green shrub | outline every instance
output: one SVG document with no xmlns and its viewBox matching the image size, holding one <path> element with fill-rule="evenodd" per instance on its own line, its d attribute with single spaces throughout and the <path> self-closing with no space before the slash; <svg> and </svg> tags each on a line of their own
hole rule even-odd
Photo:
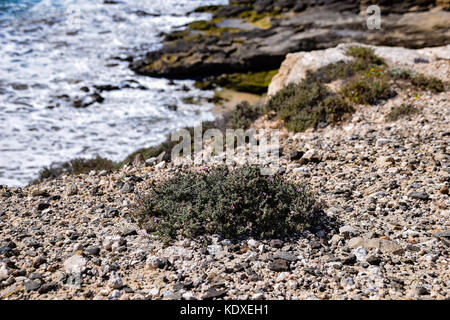
<svg viewBox="0 0 450 320">
<path fill-rule="evenodd" d="M 273 177 L 261 175 L 259 167 L 247 166 L 230 172 L 225 166 L 201 172 L 181 173 L 153 188 L 148 194 L 139 196 L 135 210 L 135 216 L 142 226 L 149 232 L 167 241 L 182 236 L 191 238 L 207 234 L 218 234 L 226 238 L 239 238 L 249 236 L 260 238 L 280 237 L 301 231 L 306 227 L 315 225 L 320 206 L 313 196 L 302 186 L 285 182 L 278 176 Z"/>
<path fill-rule="evenodd" d="M 437 78 L 433 77 L 428 77 L 422 74 L 413 72 L 414 71 L 397 68 L 393 68 L 390 72 L 390 77 L 395 80 L 400 80 L 406 82 L 406 84 L 420 90 L 425 90 L 437 93 L 445 91 L 445 86 L 444 82 Z"/>
<path fill-rule="evenodd" d="M 346 55 L 354 57 L 357 60 L 362 61 L 367 65 L 384 65 L 385 61 L 381 58 L 375 55 L 374 51 L 372 48 L 360 46 L 349 46 L 346 51 Z"/>
<path fill-rule="evenodd" d="M 401 105 L 393 108 L 386 116 L 386 118 L 390 121 L 395 121 L 403 117 L 419 113 L 421 111 L 413 106 L 414 105 L 408 104 L 403 104 Z"/>
<path fill-rule="evenodd" d="M 40 172 L 38 178 L 31 184 L 39 183 L 47 180 L 56 178 L 60 176 L 65 173 L 77 175 L 82 174 L 87 174 L 93 170 L 98 171 L 104 170 L 111 171 L 117 169 L 118 165 L 112 161 L 101 157 L 96 155 L 96 158 L 90 159 L 77 158 L 66 162 L 54 164 L 48 167 L 44 167 Z"/>
<path fill-rule="evenodd" d="M 333 93 L 321 82 L 312 82 L 305 80 L 298 84 L 290 84 L 281 90 L 269 100 L 266 106 L 266 111 L 274 111 L 279 118 L 283 120 L 287 129 L 293 131 L 303 131 L 311 127 L 316 127 L 321 123 L 335 123 L 341 120 L 347 114 L 353 112 L 353 107 L 342 97 Z"/>
<path fill-rule="evenodd" d="M 394 96 L 395 92 L 391 89 L 388 78 L 384 77 L 360 76 L 347 82 L 341 89 L 342 95 L 346 97 L 351 101 L 358 104 L 376 104 L 381 100 L 388 99 Z"/>
<path fill-rule="evenodd" d="M 229 118 L 229 127 L 233 129 L 241 129 L 239 128 L 245 129 L 249 128 L 251 125 L 258 117 L 262 115 L 262 108 L 257 105 L 252 105 L 245 100 L 237 105 L 235 109 L 230 113 Z"/>
</svg>

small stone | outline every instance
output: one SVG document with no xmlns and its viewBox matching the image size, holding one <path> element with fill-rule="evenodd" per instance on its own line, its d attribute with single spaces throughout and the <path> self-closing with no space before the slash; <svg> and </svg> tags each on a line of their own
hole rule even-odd
<svg viewBox="0 0 450 320">
<path fill-rule="evenodd" d="M 264 294 L 262 293 L 258 293 L 254 294 L 251 298 L 251 300 L 263 300 L 264 298 Z"/>
<path fill-rule="evenodd" d="M 247 243 L 250 248 L 254 248 L 258 247 L 258 243 L 257 241 L 253 239 L 249 239 L 247 242 Z"/>
<path fill-rule="evenodd" d="M 6 264 L 5 266 L 4 264 L 0 266 L 0 281 L 6 280 L 9 276 L 9 271 L 6 266 Z"/>
<path fill-rule="evenodd" d="M 45 294 L 51 291 L 53 291 L 57 290 L 58 286 L 57 283 L 53 282 L 45 284 L 43 284 L 39 289 L 39 294 Z"/>
<path fill-rule="evenodd" d="M 334 234 L 330 241 L 331 243 L 336 245 L 337 243 L 338 245 L 339 241 L 343 239 L 343 237 L 339 235 L 335 234 L 335 236 Z"/>
<path fill-rule="evenodd" d="M 78 189 L 76 185 L 75 184 L 71 184 L 73 185 L 70 185 L 67 191 L 67 196 L 72 196 L 77 194 L 78 193 Z"/>
<path fill-rule="evenodd" d="M 268 266 L 269 270 L 277 272 L 280 272 L 289 271 L 289 266 L 287 260 L 277 259 L 268 264 Z"/>
<path fill-rule="evenodd" d="M 134 185 L 130 183 L 127 182 L 121 187 L 120 192 L 126 194 L 126 193 L 130 193 L 134 191 Z"/>
<path fill-rule="evenodd" d="M 440 191 L 440 193 L 445 195 L 449 194 L 449 191 L 448 186 L 444 185 L 440 188 L 439 193 Z"/>
<path fill-rule="evenodd" d="M 38 257 L 34 260 L 33 265 L 34 268 L 38 268 L 38 267 L 46 262 L 46 259 L 40 256 Z"/>
<path fill-rule="evenodd" d="M 98 246 L 88 246 L 85 251 L 86 251 L 87 254 L 95 256 L 98 256 L 100 253 L 101 248 Z"/>
<path fill-rule="evenodd" d="M 290 262 L 294 262 L 298 260 L 299 259 L 295 256 L 287 252 L 278 252 L 274 254 L 273 259 L 275 260 L 279 259 L 284 260 Z"/>
<path fill-rule="evenodd" d="M 359 247 L 364 246 L 365 241 L 364 240 L 362 237 L 354 237 L 349 240 L 347 244 L 349 248 L 355 249 Z"/>
<path fill-rule="evenodd" d="M 396 161 L 390 156 L 383 156 L 381 157 L 380 157 L 376 160 L 375 165 L 380 168 L 386 168 L 393 164 Z"/>
<path fill-rule="evenodd" d="M 126 229 L 121 235 L 122 237 L 126 237 L 130 236 L 137 235 L 137 233 L 136 229 L 132 228 L 128 229 Z"/>
<path fill-rule="evenodd" d="M 437 237 L 450 237 L 450 230 L 445 230 L 447 231 L 438 232 L 434 233 L 434 236 Z"/>
<path fill-rule="evenodd" d="M 429 293 L 429 291 L 424 287 L 421 286 L 416 289 L 417 290 L 417 294 L 420 295 L 428 295 Z"/>
<path fill-rule="evenodd" d="M 210 300 L 216 298 L 220 298 L 224 297 L 227 293 L 227 291 L 226 289 L 220 290 L 215 289 L 217 288 L 211 287 L 210 287 L 207 292 L 203 297 L 204 300 Z"/>
<path fill-rule="evenodd" d="M 166 162 L 164 161 L 162 161 L 158 163 L 155 167 L 155 169 L 160 170 L 165 168 L 166 166 Z"/>
<path fill-rule="evenodd" d="M 304 152 L 295 150 L 295 151 L 290 152 L 289 157 L 290 160 L 293 161 L 300 160 L 304 154 Z"/>
<path fill-rule="evenodd" d="M 339 233 L 343 236 L 348 239 L 349 238 L 352 236 L 360 234 L 359 233 L 359 231 L 353 227 L 348 225 L 344 226 L 339 228 Z"/>
<path fill-rule="evenodd" d="M 183 299 L 188 301 L 197 300 L 197 298 L 195 294 L 191 292 L 187 292 L 182 295 L 182 297 Z"/>
<path fill-rule="evenodd" d="M 138 153 L 135 157 L 133 161 L 133 165 L 137 167 L 145 166 L 146 164 L 146 163 L 145 159 L 141 153 Z"/>
<path fill-rule="evenodd" d="M 64 267 L 67 272 L 71 274 L 81 273 L 85 268 L 87 262 L 85 258 L 84 258 L 80 255 L 75 255 L 67 259 L 64 263 Z"/>
<path fill-rule="evenodd" d="M 412 192 L 408 194 L 408 197 L 415 199 L 424 200 L 428 200 L 429 198 L 428 194 L 425 192 Z"/>
<path fill-rule="evenodd" d="M 358 261 L 364 261 L 366 256 L 367 256 L 367 251 L 361 246 L 357 248 L 353 251 L 353 253 L 356 257 Z"/>
<path fill-rule="evenodd" d="M 37 209 L 38 211 L 42 211 L 49 208 L 51 205 L 48 203 L 42 202 L 38 204 Z"/>
<path fill-rule="evenodd" d="M 348 256 L 343 259 L 342 260 L 342 264 L 345 265 L 352 265 L 357 262 L 357 257 L 353 254 L 352 254 Z"/>
<path fill-rule="evenodd" d="M 269 245 L 274 248 L 282 248 L 283 246 L 283 241 L 282 241 L 278 239 L 274 239 L 270 241 Z"/>
<path fill-rule="evenodd" d="M 376 147 L 379 147 L 389 144 L 391 141 L 388 139 L 381 138 L 377 140 L 376 143 Z"/>
<path fill-rule="evenodd" d="M 382 260 L 379 256 L 375 255 L 373 255 L 369 256 L 366 260 L 366 262 L 370 264 L 371 265 L 379 265 L 382 261 Z"/>
<path fill-rule="evenodd" d="M 220 245 L 209 245 L 207 248 L 208 253 L 211 255 L 215 255 L 221 251 L 222 251 L 222 246 Z"/>
<path fill-rule="evenodd" d="M 316 162 L 316 163 L 321 161 L 321 155 L 315 149 L 311 149 L 306 152 L 305 153 L 300 160 L 301 165 L 302 164 L 306 164 L 310 162 Z"/>
<path fill-rule="evenodd" d="M 123 283 L 122 280 L 117 273 L 118 272 L 112 272 L 110 278 L 108 282 L 109 287 L 113 288 L 114 289 L 120 289 L 123 287 Z"/>
<path fill-rule="evenodd" d="M 168 290 L 163 292 L 163 299 L 170 300 L 181 300 L 182 296 L 181 293 L 170 291 L 172 290 Z"/>
<path fill-rule="evenodd" d="M 41 285 L 39 281 L 36 281 L 32 280 L 30 281 L 26 281 L 24 285 L 27 292 L 34 291 L 35 291 L 39 289 Z"/>
</svg>

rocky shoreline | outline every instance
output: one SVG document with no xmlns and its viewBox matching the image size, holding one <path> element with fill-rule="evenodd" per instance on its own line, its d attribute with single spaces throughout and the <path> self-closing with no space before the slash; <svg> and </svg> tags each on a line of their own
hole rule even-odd
<svg viewBox="0 0 450 320">
<path fill-rule="evenodd" d="M 132 216 L 137 193 L 145 193 L 155 184 L 186 170 L 202 170 L 204 166 L 153 158 L 146 162 L 141 158 L 117 171 L 96 171 L 75 176 L 66 174 L 51 180 L 23 188 L 0 187 L 0 299 L 119 299 L 123 300 L 162 299 L 242 299 L 450 299 L 449 247 L 450 243 L 449 179 L 450 175 L 449 136 L 449 92 L 412 94 L 406 90 L 377 105 L 357 105 L 351 118 L 338 124 L 297 133 L 287 131 L 279 121 L 262 116 L 250 126 L 255 129 L 279 129 L 281 133 L 281 174 L 286 180 L 306 184 L 326 205 L 325 214 L 330 221 L 334 221 L 329 230 L 304 231 L 301 237 L 265 240 L 251 239 L 240 240 L 224 239 L 219 236 L 207 236 L 195 239 L 179 239 L 167 246 L 140 228 Z M 450 73 L 449 46 L 438 48 L 402 51 L 397 61 L 390 61 L 391 67 L 407 65 L 415 71 L 447 81 Z M 412 103 L 420 112 L 392 121 L 387 117 L 394 108 L 403 103 Z M 289 77 L 281 72 L 276 83 L 284 85 Z M 300 65 L 304 52 L 293 56 Z M 287 70 L 293 58 L 285 60 Z M 316 51 L 317 56 L 323 56 L 325 51 Z M 207 166 L 216 165 L 214 157 Z"/>
<path fill-rule="evenodd" d="M 210 6 L 197 9 L 201 11 L 212 12 L 212 19 L 208 21 L 196 21 L 188 25 L 186 29 L 166 34 L 161 50 L 147 53 L 145 57 L 130 57 L 130 68 L 138 73 L 151 76 L 180 79 L 196 79 L 227 74 L 268 71 L 278 69 L 287 53 L 316 50 L 334 47 L 340 43 L 357 42 L 375 45 L 398 46 L 409 48 L 420 48 L 446 45 L 450 42 L 448 4 L 444 1 L 400 1 L 380 5 L 382 26 L 380 30 L 369 30 L 366 24 L 367 18 L 366 9 L 371 3 L 367 1 L 302 1 L 270 0 L 266 1 L 240 0 L 225 6 Z"/>
</svg>

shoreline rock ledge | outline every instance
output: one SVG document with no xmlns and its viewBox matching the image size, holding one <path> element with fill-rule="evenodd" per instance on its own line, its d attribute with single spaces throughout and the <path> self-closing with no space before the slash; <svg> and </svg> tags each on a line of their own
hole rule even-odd
<svg viewBox="0 0 450 320">
<path fill-rule="evenodd" d="M 367 1 L 346 0 L 342 1 L 319 1 L 313 6 L 310 1 L 269 0 L 265 1 L 243 0 L 235 1 L 231 0 L 229 5 L 209 8 L 213 12 L 211 21 L 195 21 L 187 25 L 186 30 L 178 30 L 166 35 L 161 50 L 146 53 L 144 57 L 140 56 L 131 57 L 130 68 L 137 73 L 151 76 L 178 79 L 201 78 L 223 74 L 265 71 L 279 68 L 288 53 L 323 49 L 334 47 L 340 43 L 357 42 L 375 45 L 415 48 L 442 46 L 450 43 L 450 15 L 448 1 L 391 1 L 387 4 L 380 3 L 382 25 L 380 30 L 368 30 L 366 8 L 371 4 Z"/>
</svg>

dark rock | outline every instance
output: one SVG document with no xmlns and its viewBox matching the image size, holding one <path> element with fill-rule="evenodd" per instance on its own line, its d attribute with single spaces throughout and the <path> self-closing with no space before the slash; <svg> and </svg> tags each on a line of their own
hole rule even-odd
<svg viewBox="0 0 450 320">
<path fill-rule="evenodd" d="M 116 217 L 119 216 L 119 210 L 115 208 L 107 208 L 106 211 L 106 216 L 110 218 Z"/>
<path fill-rule="evenodd" d="M 272 240 L 271 240 L 269 244 L 270 244 L 271 247 L 278 248 L 282 248 L 283 246 L 283 241 L 282 241 L 278 239 L 274 239 Z"/>
<path fill-rule="evenodd" d="M 408 194 L 408 197 L 415 199 L 424 200 L 428 200 L 429 198 L 428 194 L 425 192 L 412 192 Z"/>
<path fill-rule="evenodd" d="M 85 251 L 86 251 L 86 253 L 90 255 L 97 256 L 99 255 L 101 250 L 99 246 L 88 246 Z"/>
<path fill-rule="evenodd" d="M 8 246 L 0 246 L 0 255 L 11 251 L 13 249 Z"/>
<path fill-rule="evenodd" d="M 342 258 L 342 264 L 345 265 L 351 265 L 355 264 L 357 260 L 356 256 L 352 254 L 353 255 L 349 255 L 349 256 L 344 258 L 343 260 Z"/>
<path fill-rule="evenodd" d="M 31 280 L 35 280 L 37 279 L 42 280 L 42 275 L 40 273 L 34 272 L 32 273 L 27 277 Z"/>
<path fill-rule="evenodd" d="M 298 258 L 292 254 L 285 252 L 278 252 L 273 255 L 273 260 L 284 260 L 290 262 L 294 262 L 298 260 Z"/>
<path fill-rule="evenodd" d="M 43 284 L 38 290 L 39 294 L 45 294 L 51 291 L 53 291 L 57 290 L 58 286 L 58 284 L 54 282 L 50 282 L 52 283 Z"/>
<path fill-rule="evenodd" d="M 226 289 L 220 290 L 215 289 L 217 288 L 211 287 L 210 287 L 207 292 L 203 297 L 204 300 L 210 300 L 216 298 L 220 298 L 224 297 L 227 293 L 227 291 Z"/>
<path fill-rule="evenodd" d="M 322 248 L 322 246 L 320 242 L 316 241 L 311 241 L 310 244 L 312 249 L 318 249 Z"/>
<path fill-rule="evenodd" d="M 51 205 L 48 203 L 46 203 L 42 202 L 38 204 L 37 209 L 38 211 L 42 211 L 50 207 Z"/>
<path fill-rule="evenodd" d="M 429 293 L 429 291 L 424 287 L 421 286 L 416 289 L 417 290 L 417 294 L 420 295 L 428 295 Z"/>
<path fill-rule="evenodd" d="M 46 259 L 40 256 L 38 257 L 37 257 L 33 263 L 33 267 L 35 268 L 39 268 L 38 267 L 46 262 Z"/>
<path fill-rule="evenodd" d="M 74 108 L 85 108 L 95 103 L 101 103 L 105 100 L 104 99 L 99 93 L 93 93 L 91 94 L 86 96 L 80 99 L 79 98 L 74 100 L 72 104 Z"/>
<path fill-rule="evenodd" d="M 128 229 L 124 231 L 121 235 L 123 237 L 125 237 L 137 235 L 137 231 L 134 229 Z"/>
<path fill-rule="evenodd" d="M 382 259 L 378 256 L 374 255 L 369 256 L 366 260 L 366 262 L 370 264 L 371 265 L 379 265 L 382 261 Z"/>
<path fill-rule="evenodd" d="M 279 272 L 289 271 L 289 265 L 287 261 L 282 259 L 276 259 L 268 264 L 268 269 L 272 271 Z"/>
<path fill-rule="evenodd" d="M 38 290 L 41 286 L 41 283 L 38 281 L 32 280 L 30 281 L 26 281 L 24 285 L 27 292 L 34 291 Z"/>
<path fill-rule="evenodd" d="M 289 158 L 291 161 L 300 160 L 304 154 L 304 152 L 300 151 L 294 151 L 289 154 Z"/>
<path fill-rule="evenodd" d="M 158 269 L 162 269 L 166 268 L 170 266 L 170 263 L 168 259 L 166 258 L 160 258 L 156 260 L 156 266 Z"/>
</svg>

